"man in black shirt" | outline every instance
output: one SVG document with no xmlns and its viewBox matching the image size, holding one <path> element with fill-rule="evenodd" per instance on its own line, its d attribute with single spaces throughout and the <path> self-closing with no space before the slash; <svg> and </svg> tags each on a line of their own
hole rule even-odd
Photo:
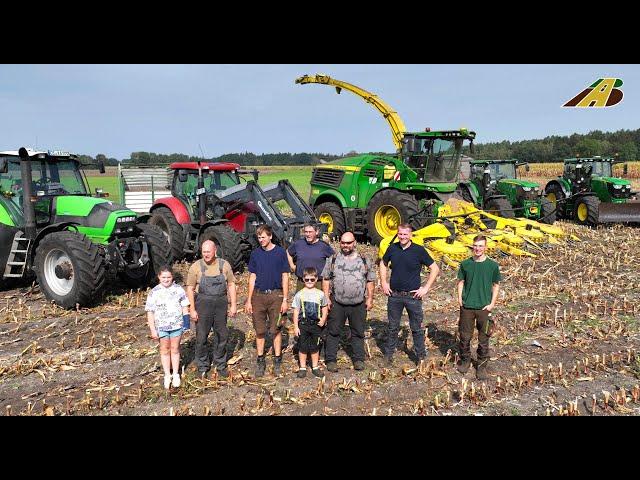
<svg viewBox="0 0 640 480">
<path fill-rule="evenodd" d="M 398 334 L 402 312 L 406 308 L 413 337 L 414 351 L 419 363 L 426 358 L 425 339 L 425 334 L 422 322 L 424 317 L 422 307 L 422 299 L 430 289 L 439 273 L 440 269 L 423 247 L 413 243 L 411 240 L 413 229 L 410 224 L 401 224 L 398 228 L 398 243 L 392 243 L 386 251 L 379 268 L 382 291 L 389 297 L 387 306 L 389 326 L 385 355 L 385 362 L 387 366 L 391 366 L 393 361 L 393 355 L 396 349 Z M 420 274 L 423 264 L 429 268 L 430 274 L 425 285 L 421 286 Z M 391 268 L 391 282 L 387 282 L 387 269 Z"/>
</svg>

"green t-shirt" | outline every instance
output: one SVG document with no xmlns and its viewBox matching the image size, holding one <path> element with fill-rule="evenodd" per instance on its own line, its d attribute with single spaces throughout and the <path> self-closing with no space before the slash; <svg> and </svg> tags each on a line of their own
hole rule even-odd
<svg viewBox="0 0 640 480">
<path fill-rule="evenodd" d="M 499 265 L 494 261 L 488 258 L 481 262 L 474 261 L 472 257 L 461 262 L 458 272 L 457 278 L 464 281 L 464 286 L 462 295 L 463 305 L 465 308 L 476 309 L 481 309 L 491 303 L 492 295 L 492 285 L 501 281 L 501 275 L 499 269 Z"/>
</svg>

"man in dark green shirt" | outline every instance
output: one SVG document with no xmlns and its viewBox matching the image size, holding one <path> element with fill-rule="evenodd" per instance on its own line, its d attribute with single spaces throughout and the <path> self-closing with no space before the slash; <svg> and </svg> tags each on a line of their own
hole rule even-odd
<svg viewBox="0 0 640 480">
<path fill-rule="evenodd" d="M 458 371 L 463 374 L 467 372 L 471 364 L 471 352 L 470 345 L 475 327 L 478 331 L 478 341 L 476 375 L 479 380 L 485 380 L 489 378 L 488 366 L 489 358 L 489 338 L 492 332 L 493 324 L 491 313 L 497 301 L 501 276 L 498 264 L 486 256 L 487 238 L 479 234 L 473 241 L 473 256 L 460 264 L 457 277 L 459 281 L 457 286 L 458 296 L 458 302 L 460 306 L 459 335 L 460 361 L 458 365 Z"/>
</svg>

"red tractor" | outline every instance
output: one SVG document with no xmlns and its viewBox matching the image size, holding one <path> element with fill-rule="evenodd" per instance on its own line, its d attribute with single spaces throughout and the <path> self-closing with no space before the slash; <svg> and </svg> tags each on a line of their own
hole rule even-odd
<svg viewBox="0 0 640 480">
<path fill-rule="evenodd" d="M 178 260 L 186 256 L 199 254 L 201 244 L 206 240 L 213 240 L 218 248 L 218 255 L 228 260 L 235 271 L 242 269 L 250 251 L 258 246 L 255 230 L 258 225 L 264 223 L 273 227 L 274 241 L 285 247 L 301 237 L 303 223 L 312 221 L 323 227 L 316 219 L 313 212 L 286 179 L 262 189 L 257 183 L 258 171 L 240 170 L 239 164 L 217 162 L 207 163 L 185 162 L 171 164 L 174 174 L 171 189 L 172 197 L 157 199 L 150 210 L 151 216 L 147 222 L 161 228 L 169 240 L 173 259 Z M 283 200 L 293 215 L 287 218 L 274 203 Z M 254 180 L 245 181 L 241 174 L 253 174 Z"/>
</svg>

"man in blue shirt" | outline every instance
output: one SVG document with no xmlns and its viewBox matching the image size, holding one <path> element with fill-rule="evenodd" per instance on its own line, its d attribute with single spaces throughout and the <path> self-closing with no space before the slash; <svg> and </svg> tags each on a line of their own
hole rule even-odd
<svg viewBox="0 0 640 480">
<path fill-rule="evenodd" d="M 253 323 L 256 333 L 257 362 L 256 377 L 264 376 L 266 365 L 264 356 L 265 336 L 268 329 L 273 337 L 274 361 L 274 373 L 277 377 L 281 372 L 282 358 L 281 354 L 282 340 L 280 319 L 282 314 L 286 313 L 288 308 L 289 265 L 286 253 L 283 248 L 272 243 L 272 228 L 266 225 L 259 225 L 256 230 L 257 237 L 260 247 L 252 251 L 248 266 L 250 272 L 248 297 L 245 306 L 245 310 L 248 314 L 252 314 Z"/>
<path fill-rule="evenodd" d="M 435 281 L 440 271 L 437 265 L 422 246 L 415 244 L 411 241 L 413 229 L 410 224 L 401 224 L 398 228 L 398 243 L 392 243 L 385 253 L 380 264 L 379 269 L 382 291 L 389 297 L 387 306 L 389 326 L 385 355 L 385 364 L 391 367 L 393 363 L 393 355 L 396 349 L 402 312 L 406 308 L 413 337 L 414 351 L 417 357 L 418 364 L 426 358 L 425 339 L 425 333 L 422 324 L 423 318 L 422 299 L 428 292 Z M 423 265 L 429 268 L 430 274 L 425 285 L 421 286 L 420 273 Z M 390 282 L 387 281 L 387 269 L 391 267 L 391 275 Z"/>
</svg>

